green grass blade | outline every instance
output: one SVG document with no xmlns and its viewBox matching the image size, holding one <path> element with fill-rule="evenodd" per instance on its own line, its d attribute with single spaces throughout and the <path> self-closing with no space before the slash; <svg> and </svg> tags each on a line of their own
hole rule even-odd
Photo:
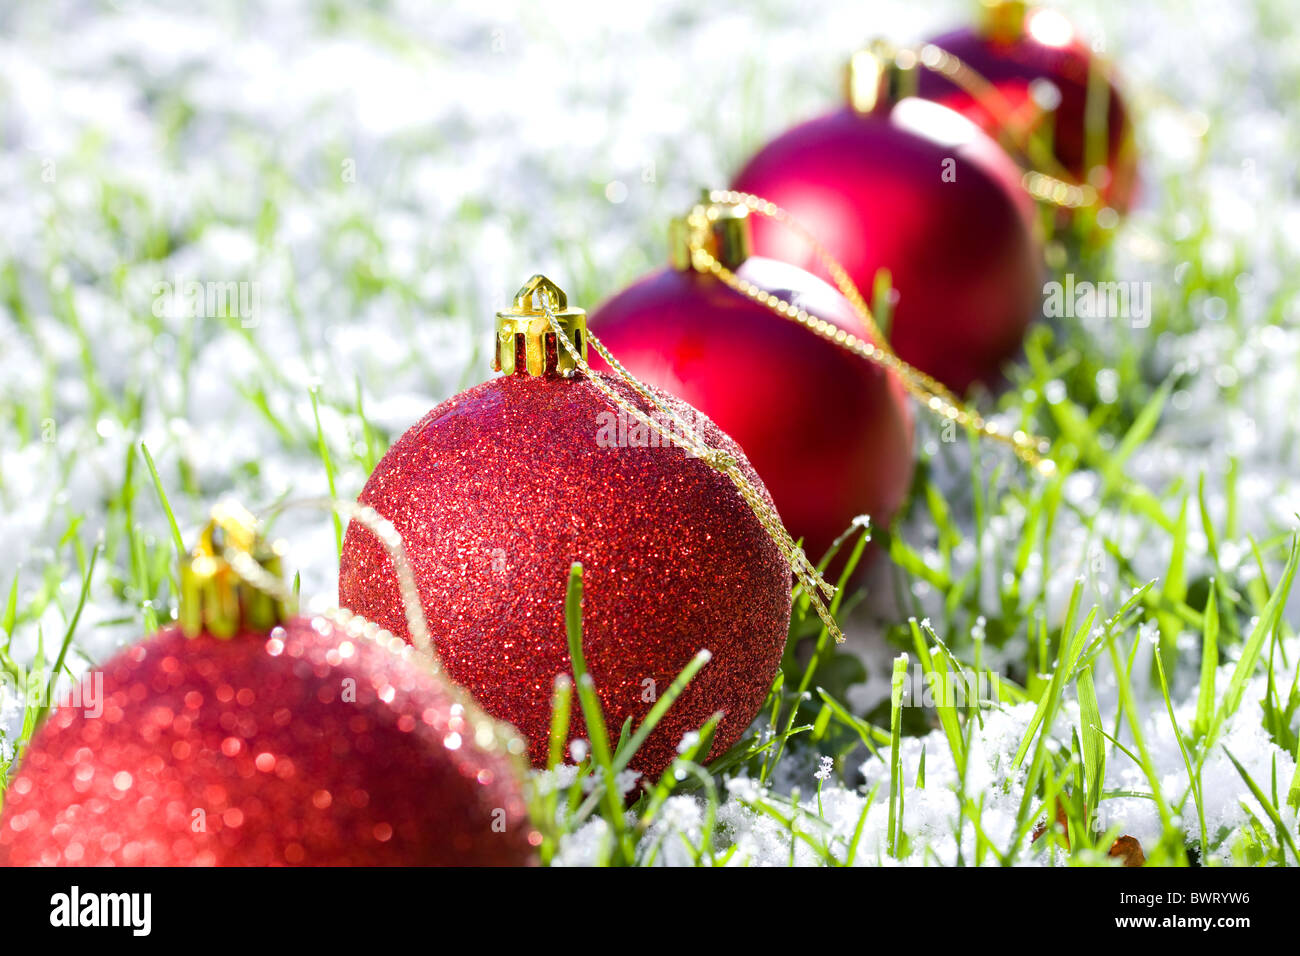
<svg viewBox="0 0 1300 956">
<path fill-rule="evenodd" d="M 582 603 L 583 599 L 583 569 L 581 563 L 571 564 L 566 590 L 565 617 L 568 645 L 580 707 L 582 711 L 592 758 L 601 772 L 604 786 L 605 818 L 614 831 L 620 862 L 630 862 L 631 856 L 630 848 L 626 844 L 626 823 L 622 798 L 618 785 L 606 723 L 594 681 L 586 667 L 583 645 Z"/>
<path fill-rule="evenodd" d="M 315 424 L 318 451 L 326 473 L 328 489 L 331 499 L 337 499 L 335 472 L 320 419 L 317 389 L 313 388 L 310 393 Z M 336 508 L 331 514 L 335 535 L 337 556 L 341 558 L 343 535 L 342 519 Z"/>
<path fill-rule="evenodd" d="M 650 711 L 624 746 L 620 748 L 614 767 L 616 772 L 624 770 L 639 749 L 691 680 L 711 659 L 711 652 L 706 649 L 701 649 L 673 681 L 665 693 L 659 696 Z"/>
<path fill-rule="evenodd" d="M 15 570 L 3 613 L 0 616 L 0 631 L 4 632 L 5 638 L 4 653 L 8 653 L 11 649 L 14 633 L 16 629 L 19 574 Z"/>
<path fill-rule="evenodd" d="M 965 745 L 957 715 L 957 709 L 950 697 L 953 691 L 945 652 L 938 655 L 938 664 L 931 654 L 925 638 L 915 618 L 910 618 L 909 625 L 924 677 L 943 698 L 935 700 L 935 710 L 954 758 L 959 776 L 964 774 L 965 758 Z M 921 702 L 913 701 L 914 706 Z"/>
<path fill-rule="evenodd" d="M 1076 680 L 1076 690 L 1080 709 L 1081 731 L 1081 752 L 1084 776 L 1084 797 L 1086 804 L 1085 825 L 1091 833 L 1091 821 L 1095 816 L 1100 803 L 1100 795 L 1105 777 L 1106 749 L 1101 715 L 1095 689 L 1091 667 L 1084 667 Z"/>
<path fill-rule="evenodd" d="M 153 458 L 145 442 L 141 440 L 139 447 L 150 473 L 153 486 L 169 525 L 178 561 L 184 558 L 187 552 L 172 508 Z"/>
<path fill-rule="evenodd" d="M 1256 667 L 1264 641 L 1281 620 L 1292 585 L 1300 556 L 1297 540 L 1294 536 L 1291 542 L 1290 553 L 1279 584 L 1274 590 L 1256 624 L 1245 642 L 1225 693 L 1207 734 L 1206 751 L 1214 744 L 1225 721 L 1239 708 L 1246 686 Z"/>
<path fill-rule="evenodd" d="M 65 664 L 67 652 L 72 642 L 88 597 L 95 569 L 102 547 L 102 542 L 97 541 L 92 551 L 84 574 L 76 608 L 68 624 L 54 665 L 49 675 L 44 699 L 37 715 L 37 724 L 45 717 L 55 698 L 57 682 Z"/>
<path fill-rule="evenodd" d="M 1177 721 L 1161 654 L 1157 653 L 1154 659 L 1167 714 L 1188 778 L 1198 817 L 1201 859 L 1206 859 L 1209 853 L 1208 834 L 1204 810 L 1199 766 L 1194 767 L 1186 742 Z"/>
<path fill-rule="evenodd" d="M 1215 589 L 1212 585 L 1208 593 L 1206 605 L 1203 616 L 1201 669 L 1196 712 L 1193 727 L 1194 735 L 1198 738 L 1203 737 L 1209 730 L 1213 716 L 1215 700 L 1215 679 L 1219 661 L 1218 643 L 1219 629 L 1218 609 Z"/>
<path fill-rule="evenodd" d="M 890 788 L 887 833 L 889 853 L 897 859 L 900 840 L 899 828 L 903 785 L 901 762 L 901 717 L 903 690 L 909 666 L 908 655 L 904 652 L 894 659 L 891 686 Z"/>
<path fill-rule="evenodd" d="M 1257 801 L 1274 825 L 1279 842 L 1289 848 L 1297 863 L 1300 863 L 1300 853 L 1288 828 L 1279 813 L 1235 756 L 1224 746 L 1223 751 L 1229 758 Z"/>
</svg>

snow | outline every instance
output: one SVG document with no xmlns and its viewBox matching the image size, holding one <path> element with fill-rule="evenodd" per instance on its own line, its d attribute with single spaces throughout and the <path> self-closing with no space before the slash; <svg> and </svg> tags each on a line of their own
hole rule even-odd
<svg viewBox="0 0 1300 956">
<path fill-rule="evenodd" d="M 219 493 L 258 505 L 325 494 L 308 389 L 319 386 L 343 498 L 357 494 L 366 475 L 346 450 L 363 439 L 349 407 L 358 380 L 370 420 L 393 435 L 456 389 L 496 310 L 533 271 L 553 273 L 588 306 L 663 259 L 663 222 L 767 137 L 833 99 L 841 56 L 878 23 L 906 42 L 960 19 L 969 3 L 856 2 L 780 0 L 752 13 L 707 11 L 684 1 L 611 7 L 599 3 L 398 3 L 382 18 L 352 17 L 336 32 L 313 3 L 27 4 L 0 11 L 0 133 L 8 147 L 0 157 L 0 257 L 14 265 L 27 316 L 0 303 L 0 405 L 39 411 L 22 435 L 6 413 L 0 429 L 0 588 L 20 569 L 20 601 L 30 600 L 54 565 L 57 602 L 13 636 L 21 662 L 62 634 L 81 582 L 61 543 L 74 515 L 83 543 L 115 533 L 105 521 L 134 443 L 143 437 L 155 457 L 188 540 Z M 1153 490 L 1207 471 L 1207 510 L 1220 528 L 1229 508 L 1222 481 L 1229 457 L 1238 461 L 1238 535 L 1218 543 L 1223 572 L 1254 576 L 1251 543 L 1293 528 L 1300 505 L 1300 301 L 1289 268 L 1300 250 L 1300 206 L 1293 184 L 1296 133 L 1279 107 L 1300 56 L 1295 45 L 1271 44 L 1268 56 L 1243 56 L 1267 31 L 1253 7 L 1170 1 L 1159 5 L 1071 4 L 1069 13 L 1117 59 L 1145 114 L 1141 140 L 1151 193 L 1118 238 L 1116 272 L 1178 302 L 1191 267 L 1233 285 L 1240 305 L 1197 291 L 1185 304 L 1196 330 L 1140 343 L 1156 377 L 1181 376 L 1155 434 L 1134 453 L 1127 472 Z M 733 778 L 717 818 L 717 842 L 737 847 L 731 863 L 815 864 L 817 852 L 757 806 L 785 807 L 798 788 L 799 829 L 843 854 L 874 784 L 888 791 L 888 767 L 868 759 L 860 788 L 821 778 L 821 754 L 792 752 L 769 787 Z M 971 826 L 954 839 L 956 769 L 941 733 L 904 740 L 905 824 L 915 864 L 974 859 Z M 1008 768 L 1033 711 L 1022 704 L 989 712 L 973 744 L 966 790 L 986 795 L 982 826 L 995 845 L 1006 846 L 1024 778 Z M 1114 608 L 1122 600 L 1115 565 L 1078 516 L 1063 508 L 1050 551 L 1049 615 L 1058 624 L 1078 578 L 1088 601 Z M 253 328 L 155 307 L 158 282 L 255 282 L 260 302 Z M 134 601 L 100 577 L 92 590 L 69 665 L 78 672 L 136 637 Z M 1222 741 L 1260 785 L 1291 779 L 1295 762 L 1259 726 L 1262 677 L 1254 678 Z M 288 513 L 280 520 L 310 608 L 335 600 L 332 527 L 316 513 Z M 685 863 L 705 824 L 699 799 L 673 796 L 643 839 L 661 864 Z M 1211 834 L 1243 827 L 1252 799 L 1219 749 L 1203 771 L 1205 822 Z M 1163 703 L 1147 694 L 1144 733 L 1169 800 L 1182 798 L 1187 774 Z M 1118 543 L 1144 580 L 1163 577 L 1168 543 L 1149 548 L 1140 518 L 1103 507 L 1095 526 Z M 889 652 L 871 620 L 855 622 L 851 645 L 867 659 L 869 678 L 848 699 L 862 713 L 888 694 Z M 957 550 L 955 574 L 1018 545 L 1025 516 L 1009 509 Z M 1160 828 L 1152 800 L 1112 799 L 1101 806 L 1102 819 L 1147 842 Z M 1208 202 L 1165 220 L 1161 189 L 1203 167 Z M 886 864 L 887 806 L 878 797 L 863 826 L 856 862 Z M 130 429 L 96 407 L 95 391 L 141 390 L 144 417 Z M 962 446 L 935 456 L 936 481 L 961 502 L 971 465 Z M 599 820 L 565 839 L 557 863 L 590 861 L 609 834 Z M 23 719 L 20 697 L 0 682 L 0 759 Z M 1090 327 L 1103 354 L 1146 333 L 1100 318 Z M 1102 476 L 1080 471 L 1064 487 L 1072 506 L 1095 508 Z M 1141 770 L 1112 750 L 1106 787 L 1146 790 Z M 265 385 L 270 414 L 303 442 L 289 446 L 242 393 Z M 139 495 L 134 518 L 152 536 L 168 535 L 152 495 Z M 1185 729 L 1194 711 L 1195 680 L 1175 674 L 1178 722 Z M 1189 578 L 1212 572 L 1197 521 L 1191 522 Z M 931 529 L 915 518 L 907 538 L 930 561 L 938 560 Z M 1051 732 L 1067 741 L 1078 707 L 1068 700 Z M 1103 716 L 1115 705 L 1114 677 L 1097 675 Z M 1113 368 L 1096 376 L 1102 402 L 1117 400 Z M 385 283 L 378 295 L 339 279 L 361 273 Z M 1032 592 L 1044 573 L 1037 553 L 1020 584 Z M 915 596 L 938 616 L 944 597 L 923 586 Z M 1200 829 L 1189 800 L 1181 823 L 1193 843 Z M 941 452 L 934 430 L 921 426 L 926 450 Z M 983 601 L 995 608 L 998 582 L 989 576 Z M 926 789 L 912 784 L 924 748 Z M 181 462 L 191 469 L 194 494 L 181 487 Z M 96 379 L 87 380 L 82 348 L 89 348 Z M 1183 239 L 1201 259 L 1179 258 Z M 124 255 L 147 244 L 158 257 Z M 1058 381 L 1045 399 L 1067 398 Z M 1027 850 L 1021 862 L 1051 862 Z"/>
</svg>

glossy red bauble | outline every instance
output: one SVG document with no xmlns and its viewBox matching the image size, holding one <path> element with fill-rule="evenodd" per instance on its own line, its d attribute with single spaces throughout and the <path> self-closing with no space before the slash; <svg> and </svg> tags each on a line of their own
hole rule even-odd
<svg viewBox="0 0 1300 956">
<path fill-rule="evenodd" d="M 1041 255 L 1034 231 L 1034 206 L 1021 187 L 1019 169 L 995 143 L 959 114 L 926 100 L 906 98 L 863 113 L 849 107 L 800 125 L 764 147 L 735 177 L 734 188 L 766 199 L 789 211 L 843 266 L 863 294 L 870 298 L 878 270 L 889 270 L 896 299 L 888 336 L 898 356 L 960 393 L 977 381 L 992 385 L 1000 381 L 1002 365 L 1018 353 L 1026 326 L 1039 311 Z M 807 241 L 779 222 L 759 219 L 754 225 L 754 252 L 795 264 L 830 280 Z"/>
<path fill-rule="evenodd" d="M 532 857 L 529 822 L 504 730 L 466 707 L 405 643 L 390 635 L 370 637 L 321 618 L 295 618 L 269 632 L 244 632 L 224 641 L 203 633 L 191 639 L 171 627 L 124 651 L 85 679 L 102 683 L 102 694 L 73 694 L 78 706 L 57 708 L 35 737 L 7 792 L 0 827 L 0 865 L 479 865 L 528 863 Z"/>
<path fill-rule="evenodd" d="M 1113 78 L 1072 25 L 1057 11 L 1042 9 L 1019 13 L 1020 24 L 1009 24 L 1005 36 L 989 26 L 959 29 L 933 38 L 929 42 L 959 59 L 995 88 L 1017 122 L 1046 134 L 1056 160 L 1076 181 L 1090 183 L 1098 189 L 1103 202 L 1124 213 L 1131 206 L 1137 183 L 1136 147 L 1133 122 Z M 922 69 L 919 77 L 918 94 L 964 113 L 997 140 L 1006 132 L 1002 118 L 985 97 L 975 97 L 941 74 Z M 1094 165 L 1088 163 L 1088 108 L 1090 75 L 1098 75 L 1094 94 L 1104 98 L 1099 107 L 1103 117 Z M 1035 85 L 1046 82 L 1056 89 L 1046 91 L 1053 109 L 1045 111 L 1035 100 Z M 1009 15 L 1018 5 L 1007 3 Z"/>
<path fill-rule="evenodd" d="M 791 611 L 790 568 L 729 478 L 626 418 L 587 378 L 515 374 L 491 380 L 440 404 L 399 439 L 376 468 L 359 498 L 392 522 L 403 538 L 436 647 L 449 676 L 470 691 L 488 713 L 513 724 L 526 736 L 534 763 L 545 763 L 555 676 L 571 672 L 564 618 L 566 580 L 573 561 L 584 565 L 584 655 L 613 733 L 630 717 L 634 728 L 693 656 L 704 647 L 713 654 L 633 760 L 631 768 L 655 776 L 671 763 L 682 735 L 699 727 L 716 711 L 725 711 L 711 752 L 717 756 L 738 739 L 761 706 L 780 663 Z M 371 533 L 353 524 L 344 542 L 339 581 L 339 603 L 399 633 L 406 633 L 397 582 L 387 555 Z M 708 444 L 736 456 L 750 480 L 759 481 L 732 440 L 684 404 L 665 395 L 662 401 L 695 426 Z M 571 737 L 584 733 L 576 720 Z"/>
<path fill-rule="evenodd" d="M 591 316 L 591 329 L 634 377 L 676 395 L 704 413 L 739 443 L 766 485 L 788 530 L 816 561 L 856 517 L 868 513 L 876 526 L 887 526 L 906 495 L 913 467 L 911 409 L 898 378 L 729 288 L 714 276 L 670 267 L 645 278 L 610 299 Z M 820 279 L 788 264 L 754 256 L 735 266 L 736 275 L 862 338 L 870 338 L 846 299 Z"/>
</svg>

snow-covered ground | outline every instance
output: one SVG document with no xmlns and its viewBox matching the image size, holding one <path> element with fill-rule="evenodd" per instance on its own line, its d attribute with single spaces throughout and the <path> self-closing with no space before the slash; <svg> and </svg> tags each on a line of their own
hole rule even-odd
<svg viewBox="0 0 1300 956">
<path fill-rule="evenodd" d="M 142 439 L 153 453 L 187 539 L 213 499 L 228 492 L 255 506 L 328 492 L 315 440 L 311 390 L 317 386 L 343 498 L 356 495 L 366 476 L 351 447 L 365 441 L 353 409 L 359 388 L 368 418 L 395 436 L 430 406 L 489 374 L 485 349 L 492 315 L 534 271 L 554 276 L 587 308 L 663 259 L 665 222 L 770 135 L 833 101 L 844 54 L 873 33 L 913 42 L 963 19 L 971 4 L 773 0 L 761 4 L 393 2 L 383 14 L 303 2 L 166 4 L 111 1 L 9 4 L 0 17 L 0 477 L 0 600 L 18 569 L 21 602 L 49 586 L 57 599 L 13 637 L 19 661 L 61 636 L 81 582 L 65 542 L 70 523 L 88 547 L 116 509 L 126 461 Z M 1237 459 L 1237 539 L 1219 543 L 1222 567 L 1255 574 L 1247 534 L 1263 539 L 1293 528 L 1300 505 L 1300 312 L 1293 266 L 1300 251 L 1296 126 L 1288 114 L 1300 68 L 1300 35 L 1273 6 L 1169 2 L 1070 4 L 1065 10 L 1119 64 L 1138 111 L 1147 194 L 1115 245 L 1116 275 L 1151 282 L 1172 300 L 1190 268 L 1234 286 L 1236 306 L 1200 290 L 1186 304 L 1197 330 L 1142 343 L 1150 378 L 1188 372 L 1127 472 L 1156 491 L 1206 471 L 1208 511 L 1220 524 L 1229 506 L 1222 481 L 1229 457 Z M 956 861 L 954 768 L 939 733 L 905 741 L 907 780 L 926 746 L 928 788 L 907 791 L 908 831 L 944 864 Z M 138 598 L 123 584 L 129 556 L 114 555 L 121 574 L 98 576 L 78 631 L 74 670 L 138 636 Z M 1088 577 L 1088 602 L 1120 604 L 1110 558 L 1095 559 L 1096 533 L 1068 519 L 1054 531 L 1051 591 L 1059 615 L 1079 574 Z M 334 528 L 322 514 L 289 512 L 279 521 L 310 607 L 335 601 Z M 735 780 L 718 822 L 740 846 L 737 862 L 788 863 L 790 833 L 753 809 L 755 783 Z M 1256 780 L 1291 780 L 1295 762 L 1266 738 L 1253 708 L 1242 708 L 1225 739 Z M 1137 515 L 1103 511 L 1095 526 L 1120 543 L 1141 578 L 1161 578 L 1170 556 Z M 1000 781 L 1033 710 L 1022 705 L 989 716 L 971 771 Z M 1230 763 L 1212 759 L 1204 801 L 1210 830 L 1243 824 L 1242 787 Z M 1182 759 L 1159 698 L 1151 703 L 1146 741 L 1172 793 L 1187 788 Z M 245 283 L 235 320 L 187 315 L 183 291 L 191 284 Z M 867 620 L 853 634 L 874 675 L 853 699 L 864 710 L 887 692 L 888 657 Z M 826 827 L 846 837 L 857 825 L 866 791 L 825 784 L 821 798 Z M 1160 830 L 1151 800 L 1115 799 L 1103 806 L 1104 820 L 1145 841 Z M 1022 529 L 1011 514 L 957 555 L 968 564 L 1015 543 Z M 1068 482 L 1066 496 L 1081 512 L 1095 513 L 1102 477 L 1081 471 Z M 131 513 L 150 538 L 167 539 L 167 523 L 152 496 L 141 493 Z M 1022 797 L 1012 781 L 984 818 L 996 843 Z M 677 796 L 657 828 L 699 829 L 702 804 Z M 884 807 L 867 815 L 858 861 L 883 858 Z M 781 793 L 798 786 L 816 814 L 814 763 L 771 783 Z M 12 740 L 22 709 L 8 684 L 0 685 L 0 729 Z M 1112 759 L 1108 788 L 1142 789 L 1133 765 Z M 970 476 L 939 457 L 940 483 L 960 500 Z M 561 861 L 582 862 L 602 823 L 569 839 Z M 1097 350 L 1135 331 L 1097 320 Z M 1192 521 L 1188 551 L 1204 571 L 1206 540 Z M 1067 702 L 1056 728 L 1068 738 L 1078 705 Z M 922 550 L 931 530 L 914 517 L 909 539 Z M 869 786 L 889 772 L 872 760 L 862 770 Z M 1115 688 L 1099 678 L 1104 713 Z M 1201 261 L 1177 259 L 1185 239 Z"/>
</svg>

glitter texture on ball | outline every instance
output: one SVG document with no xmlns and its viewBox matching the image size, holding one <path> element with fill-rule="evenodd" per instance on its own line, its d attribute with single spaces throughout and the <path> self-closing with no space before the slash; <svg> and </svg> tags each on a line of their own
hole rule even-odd
<svg viewBox="0 0 1300 956">
<path fill-rule="evenodd" d="M 489 714 L 516 725 L 528 741 L 533 762 L 545 763 L 554 678 L 571 671 L 564 620 L 565 583 L 572 562 L 584 565 L 584 653 L 613 733 L 630 717 L 635 727 L 700 648 L 713 655 L 631 762 L 632 769 L 653 776 L 667 768 L 683 735 L 700 727 L 716 711 L 724 712 L 711 753 L 716 757 L 737 741 L 761 706 L 779 665 L 791 613 L 790 568 L 729 478 L 625 416 L 583 376 L 513 374 L 474 387 L 435 408 L 397 441 L 372 474 L 359 500 L 393 522 L 403 537 L 438 653 L 449 675 L 468 690 Z M 400 634 L 406 629 L 392 565 L 372 534 L 352 525 L 345 540 L 339 580 L 339 603 Z M 762 487 L 737 445 L 697 411 L 666 394 L 655 393 L 713 447 L 736 457 L 749 478 Z M 606 378 L 621 395 L 648 411 L 628 387 Z M 571 737 L 585 732 L 576 715 Z"/>
<path fill-rule="evenodd" d="M 319 617 L 290 619 L 268 632 L 244 632 L 223 640 L 204 633 L 191 639 L 172 626 L 118 654 L 102 667 L 103 711 L 60 706 L 36 735 L 6 796 L 0 827 L 0 865 L 518 865 L 531 861 L 530 826 L 504 730 L 463 704 L 410 646 L 389 634 L 372 637 Z"/>
</svg>

